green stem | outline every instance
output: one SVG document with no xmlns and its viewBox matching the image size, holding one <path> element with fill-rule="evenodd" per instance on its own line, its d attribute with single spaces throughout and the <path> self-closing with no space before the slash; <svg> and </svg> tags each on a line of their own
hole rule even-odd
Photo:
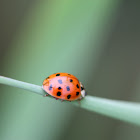
<svg viewBox="0 0 140 140">
<path fill-rule="evenodd" d="M 36 85 L 28 83 L 13 79 L 2 76 L 0 76 L 0 84 L 3 84 L 15 87 L 22 88 L 22 89 L 30 91 L 41 95 L 45 95 L 45 93 L 41 87 L 41 86 Z"/>
<path fill-rule="evenodd" d="M 81 104 L 79 106 L 78 102 L 75 101 L 71 102 L 73 104 L 80 107 L 90 111 L 94 111 L 104 115 L 124 121 L 132 123 L 138 125 L 140 125 L 140 104 L 138 103 L 128 102 L 124 101 L 120 101 L 107 99 L 96 97 L 90 96 L 86 96 L 85 99 L 81 100 Z M 24 89 L 44 96 L 45 94 L 41 86 L 36 85 L 24 82 L 23 82 L 9 78 L 1 76 L 0 77 L 0 84 L 4 84 L 7 85 Z M 48 96 L 49 98 L 51 97 L 49 96 Z"/>
</svg>

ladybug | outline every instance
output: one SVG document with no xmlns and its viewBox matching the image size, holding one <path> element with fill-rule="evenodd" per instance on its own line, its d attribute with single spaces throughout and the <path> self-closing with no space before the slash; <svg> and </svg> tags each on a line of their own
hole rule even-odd
<svg viewBox="0 0 140 140">
<path fill-rule="evenodd" d="M 80 100 L 85 97 L 86 93 L 84 87 L 80 81 L 79 83 L 79 81 L 74 75 L 67 73 L 57 73 L 53 74 L 46 78 L 43 82 L 43 86 L 42 86 L 45 92 L 47 92 L 46 96 L 48 96 L 48 94 L 52 96 L 57 99 L 61 99 L 62 101 L 65 100 L 69 101 Z"/>
</svg>

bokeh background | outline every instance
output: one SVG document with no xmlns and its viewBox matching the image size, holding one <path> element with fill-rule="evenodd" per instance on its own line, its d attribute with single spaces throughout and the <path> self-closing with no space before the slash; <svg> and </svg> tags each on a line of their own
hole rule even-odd
<svg viewBox="0 0 140 140">
<path fill-rule="evenodd" d="M 2 0 L 0 4 L 0 74 L 4 76 L 31 83 L 41 85 L 43 80 L 51 74 L 58 72 L 67 72 L 76 75 L 85 86 L 89 95 L 113 99 L 132 101 L 140 101 L 140 26 L 140 1 L 120 0 L 116 1 L 108 0 L 103 1 L 99 0 L 83 0 L 79 1 L 71 0 L 46 0 L 42 1 L 34 0 Z M 94 140 L 140 140 L 140 128 L 131 124 L 129 124 L 78 108 L 69 104 L 64 104 L 57 101 L 45 98 L 33 93 L 12 87 L 0 85 L 0 140 L 78 140 Z"/>
</svg>

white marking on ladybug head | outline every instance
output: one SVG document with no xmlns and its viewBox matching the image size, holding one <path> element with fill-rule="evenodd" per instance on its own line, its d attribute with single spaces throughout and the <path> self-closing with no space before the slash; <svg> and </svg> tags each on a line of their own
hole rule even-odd
<svg viewBox="0 0 140 140">
<path fill-rule="evenodd" d="M 86 95 L 86 94 L 85 90 L 82 90 L 81 93 L 83 99 Z"/>
<path fill-rule="evenodd" d="M 86 96 L 86 92 L 84 87 L 82 83 L 80 81 L 81 93 L 82 98 L 84 98 Z"/>
</svg>

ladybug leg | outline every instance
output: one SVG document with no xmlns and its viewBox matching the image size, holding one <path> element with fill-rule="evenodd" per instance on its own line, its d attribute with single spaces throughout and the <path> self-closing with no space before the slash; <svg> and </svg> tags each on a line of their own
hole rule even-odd
<svg viewBox="0 0 140 140">
<path fill-rule="evenodd" d="M 58 98 L 54 97 L 53 98 L 57 100 L 58 100 Z"/>
<path fill-rule="evenodd" d="M 81 105 L 81 102 L 80 102 L 82 98 L 80 98 L 77 100 L 79 105 Z"/>
<path fill-rule="evenodd" d="M 62 103 L 64 100 L 61 100 Z"/>
<path fill-rule="evenodd" d="M 45 94 L 45 95 L 42 96 L 44 97 L 49 96 L 49 94 Z"/>
</svg>

